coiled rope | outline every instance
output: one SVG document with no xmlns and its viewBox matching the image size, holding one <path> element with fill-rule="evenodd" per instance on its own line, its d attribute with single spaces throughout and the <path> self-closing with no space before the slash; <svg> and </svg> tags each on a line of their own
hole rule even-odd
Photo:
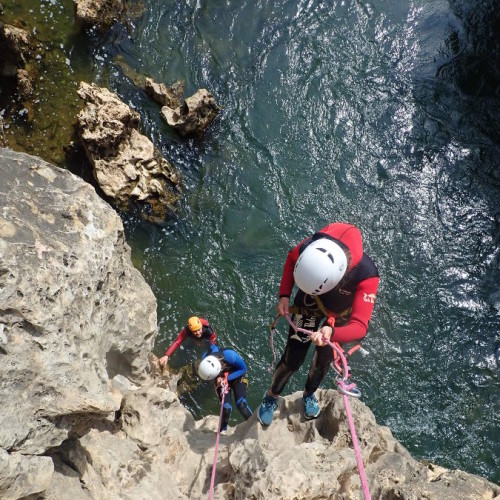
<svg viewBox="0 0 500 500">
<path fill-rule="evenodd" d="M 224 397 L 229 391 L 227 377 L 228 373 L 225 373 L 225 377 L 221 382 L 221 406 L 219 418 L 218 429 L 215 447 L 211 478 L 209 494 L 208 499 L 212 500 L 214 488 L 215 476 L 218 451 L 220 435 L 220 431 L 222 420 L 223 413 Z"/>
</svg>

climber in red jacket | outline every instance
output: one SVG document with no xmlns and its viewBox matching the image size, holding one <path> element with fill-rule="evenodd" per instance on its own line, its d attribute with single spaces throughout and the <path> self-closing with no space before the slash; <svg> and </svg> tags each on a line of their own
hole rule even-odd
<svg viewBox="0 0 500 500">
<path fill-rule="evenodd" d="M 166 351 L 164 356 L 159 359 L 160 366 L 165 366 L 168 362 L 168 360 L 176 350 L 188 336 L 194 339 L 199 343 L 203 340 L 209 345 L 216 345 L 216 335 L 214 330 L 206 319 L 197 316 L 193 316 L 188 319 L 188 323 L 181 331 L 176 339 Z"/>
<path fill-rule="evenodd" d="M 306 419 L 316 418 L 321 412 L 314 393 L 326 375 L 333 358 L 333 350 L 325 343 L 324 337 L 332 342 L 344 343 L 362 339 L 366 334 L 380 280 L 376 265 L 363 250 L 361 233 L 354 225 L 343 223 L 332 223 L 300 243 L 289 252 L 284 267 L 279 293 L 278 311 L 281 316 L 292 314 L 291 319 L 296 327 L 311 330 L 311 335 L 299 332 L 290 327 L 285 351 L 274 372 L 270 389 L 265 394 L 258 411 L 258 419 L 264 425 L 270 425 L 278 403 L 278 398 L 291 376 L 302 365 L 311 342 L 317 346 L 308 375 L 303 396 Z M 290 308 L 290 298 L 294 283 L 299 287 Z"/>
</svg>

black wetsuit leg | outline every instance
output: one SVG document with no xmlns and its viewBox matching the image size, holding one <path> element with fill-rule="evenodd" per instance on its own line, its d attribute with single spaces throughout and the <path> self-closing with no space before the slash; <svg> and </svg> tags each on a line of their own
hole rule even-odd
<svg viewBox="0 0 500 500">
<path fill-rule="evenodd" d="M 334 356 L 332 348 L 327 345 L 321 347 L 317 346 L 308 374 L 307 380 L 305 386 L 305 393 L 310 394 L 316 391 L 327 373 L 331 363 L 333 362 Z"/>
<path fill-rule="evenodd" d="M 297 332 L 290 326 L 288 334 L 288 339 L 285 351 L 276 368 L 272 379 L 271 390 L 274 394 L 281 394 L 288 381 L 294 372 L 298 370 L 303 363 L 310 345 L 311 345 L 310 336 L 304 333 Z M 293 314 L 291 318 L 292 322 L 298 327 L 313 331 L 317 330 L 321 319 L 313 316 L 305 316 Z"/>
<path fill-rule="evenodd" d="M 246 420 L 250 418 L 252 414 L 252 412 L 248 405 L 246 398 L 247 390 L 247 386 L 246 377 L 241 377 L 241 378 L 233 382 L 232 387 L 237 408 L 245 419 Z"/>
</svg>

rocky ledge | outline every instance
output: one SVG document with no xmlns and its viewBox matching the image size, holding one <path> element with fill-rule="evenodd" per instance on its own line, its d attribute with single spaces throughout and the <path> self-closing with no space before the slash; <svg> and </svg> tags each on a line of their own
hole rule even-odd
<svg viewBox="0 0 500 500">
<path fill-rule="evenodd" d="M 1 199 L 0 226 L 0 499 L 194 499 L 208 497 L 218 418 L 215 414 L 197 422 L 180 403 L 176 393 L 177 374 L 162 378 L 157 372 L 151 351 L 157 331 L 156 300 L 141 275 L 132 265 L 120 218 L 85 182 L 70 173 L 27 155 L 0 148 Z M 309 499 L 314 498 L 361 499 L 362 493 L 342 398 L 335 390 L 321 390 L 318 395 L 324 411 L 315 421 L 303 420 L 299 393 L 282 399 L 273 425 L 264 430 L 254 417 L 221 435 L 215 482 L 214 499 Z M 350 400 L 372 499 L 491 499 L 500 497 L 500 488 L 478 476 L 415 461 L 385 426 L 378 426 L 371 411 L 360 400 Z"/>
</svg>

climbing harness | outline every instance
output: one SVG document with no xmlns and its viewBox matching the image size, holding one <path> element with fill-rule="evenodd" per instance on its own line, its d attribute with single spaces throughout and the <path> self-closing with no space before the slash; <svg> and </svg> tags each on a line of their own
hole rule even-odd
<svg viewBox="0 0 500 500">
<path fill-rule="evenodd" d="M 217 435 L 215 447 L 213 464 L 212 469 L 211 480 L 208 500 L 212 500 L 213 495 L 215 478 L 217 457 L 218 453 L 219 440 L 220 436 L 220 429 L 222 421 L 223 410 L 224 402 L 224 396 L 229 392 L 228 379 L 227 381 L 228 374 L 227 371 L 224 375 L 224 378 L 221 383 L 221 406 L 219 418 Z"/>
<path fill-rule="evenodd" d="M 346 384 L 349 374 L 349 367 L 346 360 L 346 354 L 338 342 L 331 342 L 326 339 L 324 340 L 333 348 L 334 360 L 332 363 L 333 368 L 341 379 L 337 380 L 338 391 L 346 395 L 359 398 L 361 393 L 354 383 Z M 270 346 L 273 357 L 273 360 L 268 369 L 269 372 L 273 372 L 276 364 L 276 355 L 274 345 L 274 336 L 277 322 L 281 316 L 278 314 L 270 326 Z M 286 318 L 294 330 L 300 332 L 305 333 L 310 336 L 311 332 L 307 330 L 296 327 L 291 321 L 289 316 L 287 314 Z M 358 344 L 352 348 L 347 353 L 347 357 L 362 347 Z M 345 374 L 344 371 L 344 362 L 345 364 Z"/>
<path fill-rule="evenodd" d="M 349 402 L 348 396 L 360 397 L 361 393 L 356 387 L 354 383 L 348 384 L 349 372 L 349 367 L 343 349 L 336 343 L 331 342 L 330 340 L 323 337 L 323 341 L 333 349 L 334 355 L 334 359 L 333 366 L 340 378 L 337 381 L 338 390 L 342 393 L 352 440 L 362 488 L 363 494 L 365 500 L 371 500 L 371 496 L 369 490 L 367 482 L 360 449 L 357 437 Z M 295 326 L 291 320 L 289 315 L 284 316 L 292 328 L 297 332 L 301 332 L 310 336 L 312 332 Z M 359 345 L 348 352 L 348 355 L 358 349 Z"/>
</svg>

